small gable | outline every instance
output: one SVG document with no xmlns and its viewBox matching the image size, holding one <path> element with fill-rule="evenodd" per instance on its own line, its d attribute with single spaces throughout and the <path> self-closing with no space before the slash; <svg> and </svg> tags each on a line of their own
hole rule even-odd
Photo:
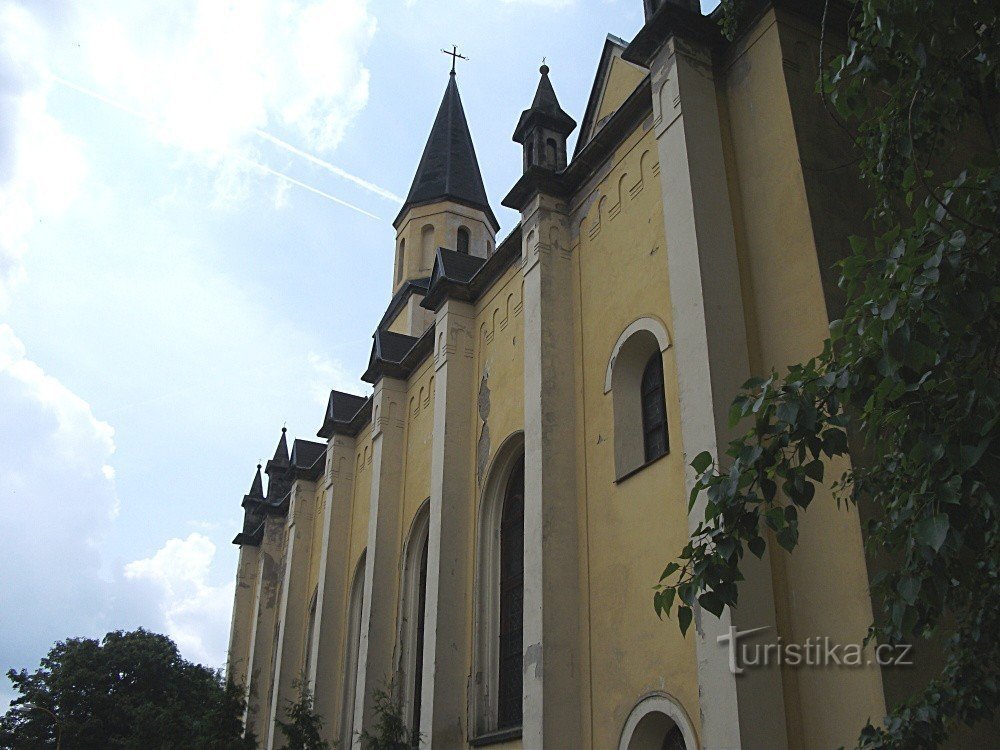
<svg viewBox="0 0 1000 750">
<path fill-rule="evenodd" d="M 587 106 L 579 137 L 574 151 L 574 155 L 579 153 L 612 114 L 619 108 L 641 83 L 648 73 L 646 69 L 622 59 L 621 55 L 626 45 L 625 41 L 612 35 L 607 36 Z"/>
</svg>

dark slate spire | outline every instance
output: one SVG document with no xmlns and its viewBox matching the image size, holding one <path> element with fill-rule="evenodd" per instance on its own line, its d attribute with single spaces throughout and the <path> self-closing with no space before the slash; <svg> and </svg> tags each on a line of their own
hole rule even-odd
<svg viewBox="0 0 1000 750">
<path fill-rule="evenodd" d="M 257 464 L 255 477 L 247 497 L 255 499 L 264 499 L 261 471 L 262 467 L 261 464 Z"/>
<path fill-rule="evenodd" d="M 269 463 L 279 466 L 285 466 L 289 465 L 289 454 L 286 436 L 287 428 L 283 427 L 281 437 L 275 451 L 273 458 Z"/>
<path fill-rule="evenodd" d="M 537 71 L 543 75 L 538 82 L 538 87 L 535 91 L 535 97 L 532 101 L 530 107 L 522 112 L 514 134 L 514 140 L 523 143 L 516 135 L 529 125 L 528 120 L 536 118 L 547 123 L 551 129 L 568 136 L 576 126 L 576 121 L 562 110 L 556 97 L 556 93 L 549 78 L 549 66 L 544 64 Z"/>
<path fill-rule="evenodd" d="M 457 202 L 484 211 L 495 230 L 499 226 L 489 205 L 471 136 L 457 86 L 455 73 L 452 72 L 443 98 L 405 202 L 394 223 L 398 228 L 406 212 L 413 206 L 446 200 Z"/>
</svg>

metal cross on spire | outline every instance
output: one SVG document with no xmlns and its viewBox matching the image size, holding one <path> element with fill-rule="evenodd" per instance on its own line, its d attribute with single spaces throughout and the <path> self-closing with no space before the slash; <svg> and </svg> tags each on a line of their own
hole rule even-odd
<svg viewBox="0 0 1000 750">
<path fill-rule="evenodd" d="M 452 75 L 456 75 L 456 70 L 455 66 L 457 59 L 469 60 L 469 58 L 458 53 L 457 52 L 457 45 L 453 45 L 453 50 L 449 51 L 445 49 L 442 49 L 441 52 L 447 55 L 452 56 L 452 65 L 450 73 Z"/>
</svg>

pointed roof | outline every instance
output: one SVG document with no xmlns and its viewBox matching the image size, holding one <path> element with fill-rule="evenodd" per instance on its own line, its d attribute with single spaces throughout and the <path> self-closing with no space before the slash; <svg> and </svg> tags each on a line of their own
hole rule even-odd
<svg viewBox="0 0 1000 750">
<path fill-rule="evenodd" d="M 262 482 L 261 471 L 262 465 L 258 464 L 256 469 L 256 473 L 250 489 L 247 495 L 248 498 L 259 499 L 264 499 L 264 495 Z"/>
<path fill-rule="evenodd" d="M 269 474 L 275 469 L 281 469 L 289 466 L 289 454 L 287 440 L 286 436 L 287 428 L 283 427 L 281 433 L 281 437 L 275 451 L 273 458 L 266 463 L 265 472 Z"/>
<path fill-rule="evenodd" d="M 471 136 L 458 90 L 455 73 L 451 73 L 447 87 L 422 155 L 408 195 L 394 223 L 394 227 L 398 228 L 406 212 L 413 206 L 446 200 L 457 202 L 484 211 L 495 230 L 499 227 L 488 201 Z"/>
<path fill-rule="evenodd" d="M 560 106 L 548 75 L 550 68 L 544 64 L 538 69 L 541 75 L 535 95 L 530 108 L 522 112 L 514 134 L 514 140 L 523 144 L 527 129 L 535 124 L 543 124 L 564 135 L 571 133 L 576 126 L 575 120 L 564 111 Z"/>
</svg>

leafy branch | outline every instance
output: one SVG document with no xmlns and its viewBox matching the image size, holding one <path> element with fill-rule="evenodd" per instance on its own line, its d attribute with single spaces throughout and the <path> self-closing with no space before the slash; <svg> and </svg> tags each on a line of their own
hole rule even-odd
<svg viewBox="0 0 1000 750">
<path fill-rule="evenodd" d="M 1000 7 L 984 0 L 947 4 L 930 0 L 862 0 L 852 3 L 847 51 L 822 66 L 818 88 L 855 144 L 859 177 L 871 192 L 870 237 L 851 239 L 851 252 L 839 265 L 846 309 L 816 358 L 744 384 L 730 411 L 731 426 L 749 421 L 748 431 L 731 443 L 719 462 L 705 452 L 691 462 L 698 475 L 688 508 L 699 520 L 687 545 L 664 570 L 652 601 L 658 616 L 677 610 L 680 631 L 687 632 L 696 606 L 717 615 L 736 605 L 746 552 L 762 557 L 772 540 L 790 553 L 799 545 L 799 520 L 825 482 L 830 460 L 847 455 L 850 441 L 852 464 L 832 486 L 838 504 L 863 506 L 871 517 L 864 530 L 867 553 L 880 570 L 869 583 L 879 611 L 866 639 L 886 643 L 941 636 L 944 666 L 904 704 L 893 707 L 882 727 L 865 726 L 858 741 L 865 748 L 933 747 L 944 743 L 956 725 L 969 725 L 993 715 L 1000 696 L 1000 528 L 997 499 L 1000 494 L 1000 274 L 997 229 L 1000 225 L 1000 127 Z M 723 0 L 726 33 L 737 34 L 745 21 L 740 0 Z"/>
</svg>

